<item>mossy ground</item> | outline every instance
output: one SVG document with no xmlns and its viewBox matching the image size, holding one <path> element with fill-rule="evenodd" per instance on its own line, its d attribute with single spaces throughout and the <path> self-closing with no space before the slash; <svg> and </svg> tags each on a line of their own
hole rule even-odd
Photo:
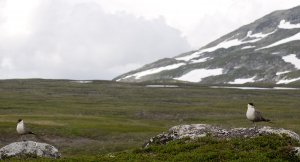
<svg viewBox="0 0 300 162">
<path fill-rule="evenodd" d="M 224 161 L 300 161 L 300 158 L 295 156 L 291 152 L 293 146 L 299 145 L 296 141 L 290 140 L 292 139 L 286 137 L 270 136 L 261 136 L 263 137 L 251 138 L 247 138 L 226 140 L 222 139 L 222 140 L 209 137 L 201 138 L 193 141 L 185 140 L 174 141 L 164 145 L 151 146 L 145 149 L 138 149 L 133 151 L 129 153 L 121 153 L 113 155 L 105 156 L 100 156 L 99 160 L 104 161 L 147 161 L 151 162 L 156 161 L 192 161 L 196 162 L 201 161 L 217 161 L 215 162 Z"/>
<path fill-rule="evenodd" d="M 129 150 L 125 152 L 121 152 L 108 154 L 103 154 L 92 157 L 64 158 L 56 161 L 93 161 L 114 162 L 118 161 L 131 162 L 173 162 L 171 161 L 178 162 L 180 161 L 185 162 L 194 162 L 205 161 L 220 162 L 224 161 L 239 162 L 270 162 L 268 161 L 277 162 L 286 162 L 290 161 L 295 162 L 299 162 L 300 158 L 296 156 L 292 153 L 293 147 L 291 146 L 299 146 L 299 143 L 288 137 L 281 137 L 274 135 L 262 136 L 254 138 L 239 138 L 228 140 L 209 137 L 200 138 L 195 140 L 184 139 L 171 142 L 165 145 L 155 145 L 144 149 L 140 148 L 140 149 Z M 30 158 L 27 160 L 36 161 L 53 161 L 55 160 L 43 159 L 34 159 Z M 17 158 L 11 161 L 19 161 Z"/>
<path fill-rule="evenodd" d="M 252 127 L 252 123 L 245 119 L 246 104 L 253 101 L 266 117 L 271 119 L 274 123 L 261 123 L 257 126 L 269 125 L 275 127 L 282 127 L 300 133 L 300 90 L 249 90 L 227 89 L 214 89 L 204 85 L 188 84 L 178 84 L 179 88 L 153 88 L 145 87 L 146 84 L 128 84 L 105 81 L 97 81 L 87 84 L 76 83 L 66 80 L 44 80 L 34 79 L 32 80 L 6 80 L 0 81 L 0 145 L 3 146 L 8 143 L 20 140 L 15 131 L 16 120 L 23 118 L 29 127 L 36 133 L 47 139 L 62 152 L 63 157 L 67 159 L 95 158 L 99 155 L 138 148 L 149 138 L 168 129 L 174 125 L 200 123 L 212 124 L 224 127 Z"/>
</svg>

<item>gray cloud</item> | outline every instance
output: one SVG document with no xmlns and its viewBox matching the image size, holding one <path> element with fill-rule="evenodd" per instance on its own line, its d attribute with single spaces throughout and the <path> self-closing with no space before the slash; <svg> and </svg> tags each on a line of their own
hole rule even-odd
<svg viewBox="0 0 300 162">
<path fill-rule="evenodd" d="M 226 8 L 221 8 L 223 9 L 215 12 L 209 13 L 202 17 L 197 20 L 198 24 L 191 30 L 186 34 L 190 43 L 193 48 L 199 48 L 203 46 L 236 29 L 242 26 L 250 23 L 276 10 L 288 9 L 296 6 L 300 4 L 298 0 L 290 0 L 286 1 L 278 0 L 233 0 L 226 0 L 230 7 Z M 210 3 L 216 3 L 215 1 Z"/>
<path fill-rule="evenodd" d="M 0 24 L 3 23 L 3 9 L 5 6 L 6 0 L 0 0 Z"/>
<path fill-rule="evenodd" d="M 177 54 L 190 50 L 190 47 L 185 38 L 182 37 L 179 31 L 167 25 L 163 17 L 152 20 L 148 20 L 128 14 L 124 13 L 109 14 L 104 12 L 98 4 L 94 3 L 84 3 L 73 5 L 61 0 L 54 0 L 50 1 L 43 1 L 36 12 L 32 22 L 32 29 L 29 35 L 17 37 L 10 37 L 8 40 L 0 39 L 0 78 L 30 78 L 34 77 L 45 78 L 93 79 L 111 79 L 120 74 L 139 67 L 143 65 L 164 57 L 172 57 Z"/>
<path fill-rule="evenodd" d="M 201 1 L 194 0 L 186 1 L 166 1 L 162 2 L 157 0 L 152 5 L 152 1 L 139 1 L 137 7 L 133 6 L 137 1 L 122 1 L 114 0 L 110 1 L 92 0 L 89 3 L 85 0 L 49 0 L 37 1 L 40 5 L 34 12 L 34 16 L 29 25 L 30 32 L 26 34 L 20 34 L 9 36 L 5 32 L 5 23 L 6 19 L 3 15 L 3 10 L 5 6 L 5 0 L 0 0 L 0 79 L 9 78 L 27 78 L 31 77 L 52 78 L 89 79 L 111 79 L 118 75 L 159 59 L 166 57 L 172 57 L 183 52 L 188 52 L 192 48 L 196 49 L 239 27 L 275 10 L 289 8 L 300 4 L 298 0 L 283 1 L 279 0 L 224 0 L 223 5 L 216 6 L 217 0 Z M 117 11 L 126 11 L 111 14 L 107 13 L 110 7 L 114 8 L 117 3 L 121 6 Z M 165 16 L 150 20 L 145 18 L 148 14 L 159 15 Z M 23 0 L 11 0 L 10 3 L 25 4 Z M 18 26 L 21 31 L 25 31 L 29 26 Z M 193 9 L 189 10 L 192 5 L 198 7 Z M 170 6 L 170 2 L 174 2 L 175 6 Z M 165 18 L 169 21 L 169 25 L 165 22 Z M 183 38 L 183 33 L 188 38 Z M 139 11 L 145 9 L 145 13 Z M 161 7 L 156 6 L 161 3 Z M 10 31 L 15 31 L 12 27 Z M 13 21 L 11 25 L 15 25 Z"/>
</svg>

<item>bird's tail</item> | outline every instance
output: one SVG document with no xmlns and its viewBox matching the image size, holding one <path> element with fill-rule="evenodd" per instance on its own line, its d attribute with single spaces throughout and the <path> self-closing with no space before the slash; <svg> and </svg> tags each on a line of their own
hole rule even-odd
<svg viewBox="0 0 300 162">
<path fill-rule="evenodd" d="M 30 132 L 27 133 L 30 134 L 36 135 L 36 134 L 30 131 Z"/>
<path fill-rule="evenodd" d="M 264 119 L 265 122 L 273 123 L 275 122 L 273 122 L 269 119 Z"/>
</svg>

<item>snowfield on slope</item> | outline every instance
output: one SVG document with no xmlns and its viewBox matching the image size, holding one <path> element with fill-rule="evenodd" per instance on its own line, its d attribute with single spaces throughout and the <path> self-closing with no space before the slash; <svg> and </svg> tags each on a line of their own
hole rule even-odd
<svg viewBox="0 0 300 162">
<path fill-rule="evenodd" d="M 275 33 L 277 30 L 276 30 L 272 31 L 273 32 L 263 34 L 262 32 L 254 34 L 253 35 L 252 31 L 248 31 L 247 36 L 247 37 L 252 38 L 260 38 L 260 41 L 263 37 L 264 38 L 270 35 Z"/>
<path fill-rule="evenodd" d="M 276 75 L 280 75 L 285 74 L 290 72 L 292 71 L 284 71 L 282 72 L 277 72 Z"/>
<path fill-rule="evenodd" d="M 289 54 L 291 55 L 283 56 L 282 58 L 285 62 L 293 64 L 295 67 L 295 68 L 300 69 L 300 59 L 295 56 L 297 55 L 293 54 Z"/>
<path fill-rule="evenodd" d="M 290 63 L 294 65 L 296 69 L 300 69 L 300 59 L 295 56 L 297 55 L 293 54 L 289 54 L 291 55 L 283 56 L 282 58 L 285 62 Z M 295 78 L 293 79 L 283 79 L 277 82 L 276 84 L 287 84 L 300 80 L 300 78 Z M 277 74 L 275 75 L 280 74 L 278 75 L 287 73 L 290 71 L 285 71 L 287 72 L 275 73 Z"/>
<path fill-rule="evenodd" d="M 300 28 L 300 24 L 292 24 L 289 22 L 285 20 L 281 20 L 280 25 L 279 23 L 278 28 L 285 29 L 291 29 Z"/>
<path fill-rule="evenodd" d="M 177 63 L 179 64 L 175 64 L 162 67 L 155 68 L 147 70 L 140 72 L 130 75 L 127 76 L 123 78 L 116 80 L 118 81 L 132 77 L 135 77 L 135 79 L 140 79 L 141 77 L 157 73 L 168 70 L 171 70 L 179 68 L 179 67 L 187 64 L 183 63 Z"/>
<path fill-rule="evenodd" d="M 255 80 L 253 80 L 257 77 L 255 75 L 254 77 L 248 78 L 244 78 L 236 79 L 232 82 L 229 82 L 229 84 L 242 84 L 255 82 Z"/>
<path fill-rule="evenodd" d="M 178 78 L 173 78 L 176 80 L 191 82 L 198 82 L 202 81 L 203 78 L 206 78 L 211 76 L 215 76 L 223 74 L 223 70 L 222 68 L 218 68 L 216 69 L 198 69 L 188 72 L 190 73 L 185 74 L 182 76 Z"/>
<path fill-rule="evenodd" d="M 276 84 L 287 84 L 300 80 L 300 76 L 299 78 L 289 79 L 284 79 L 277 82 Z"/>
<path fill-rule="evenodd" d="M 300 88 L 296 88 L 284 87 L 275 87 L 271 88 L 257 87 L 240 87 L 224 86 L 212 86 L 209 88 L 221 88 L 234 89 L 249 90 L 300 90 Z"/>
<path fill-rule="evenodd" d="M 249 49 L 257 47 L 255 46 L 245 46 L 240 49 Z"/>
<path fill-rule="evenodd" d="M 204 57 L 206 58 L 202 58 L 197 60 L 191 60 L 192 63 L 200 63 L 205 62 L 211 58 L 209 57 Z"/>
<path fill-rule="evenodd" d="M 200 50 L 190 55 L 185 56 L 176 58 L 174 59 L 184 61 L 189 61 L 200 56 L 204 53 L 207 52 L 212 52 L 222 48 L 227 49 L 231 47 L 237 46 L 248 43 L 254 43 L 261 40 L 266 37 L 270 35 L 275 33 L 278 30 L 274 30 L 274 31 L 265 34 L 261 33 L 252 34 L 252 31 L 248 31 L 247 36 L 244 38 L 240 40 L 238 39 L 233 39 L 229 40 L 230 38 L 224 41 L 213 47 L 208 48 Z M 244 41 L 248 38 L 255 38 L 255 39 Z"/>
<path fill-rule="evenodd" d="M 74 83 L 78 83 L 83 84 L 92 83 L 94 81 L 84 80 L 75 80 L 70 82 Z"/>
<path fill-rule="evenodd" d="M 298 33 L 290 37 L 283 39 L 272 44 L 261 48 L 257 49 L 258 50 L 269 48 L 281 45 L 292 41 L 300 40 L 300 33 Z"/>
</svg>

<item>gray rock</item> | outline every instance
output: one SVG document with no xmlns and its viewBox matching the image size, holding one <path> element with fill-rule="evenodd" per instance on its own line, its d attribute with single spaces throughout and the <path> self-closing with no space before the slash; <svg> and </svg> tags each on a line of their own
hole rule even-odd
<svg viewBox="0 0 300 162">
<path fill-rule="evenodd" d="M 276 134 L 281 136 L 284 135 L 288 136 L 300 142 L 300 136 L 296 133 L 292 131 L 281 128 L 277 128 L 265 127 L 254 129 L 256 128 L 241 128 L 227 129 L 219 127 L 206 124 L 193 124 L 189 125 L 183 125 L 175 126 L 169 129 L 168 133 L 163 133 L 151 138 L 148 142 L 145 143 L 144 147 L 148 147 L 149 145 L 156 144 L 165 144 L 171 141 L 179 139 L 188 138 L 192 139 L 204 137 L 208 135 L 208 134 L 214 137 L 227 139 L 241 137 L 247 138 L 248 137 L 255 137 L 259 136 L 264 135 Z"/>
<path fill-rule="evenodd" d="M 18 142 L 12 143 L 0 149 L 0 159 L 4 159 L 12 157 L 41 157 L 52 158 L 56 159 L 61 157 L 60 153 L 58 151 L 58 149 L 51 145 L 44 143 L 40 143 L 32 141 L 24 141 L 22 142 Z"/>
<path fill-rule="evenodd" d="M 294 150 L 296 156 L 300 156 L 300 147 L 295 147 Z"/>
</svg>

